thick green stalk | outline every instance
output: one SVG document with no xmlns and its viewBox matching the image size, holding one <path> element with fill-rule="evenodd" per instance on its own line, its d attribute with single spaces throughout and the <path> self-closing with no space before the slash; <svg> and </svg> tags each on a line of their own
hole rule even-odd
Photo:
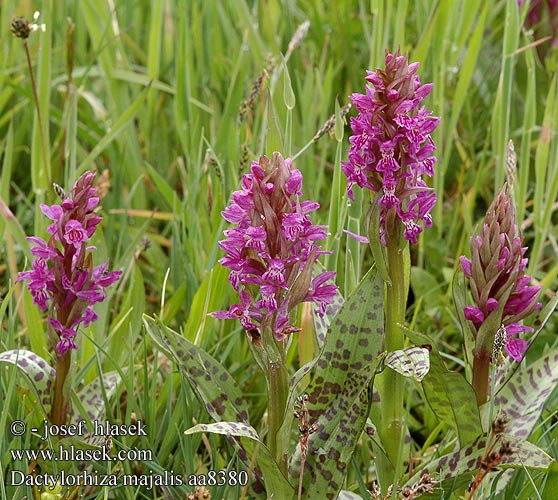
<svg viewBox="0 0 558 500">
<path fill-rule="evenodd" d="M 283 423 L 288 396 L 289 384 L 288 376 L 284 352 L 283 343 L 275 340 L 270 330 L 265 328 L 263 334 L 263 341 L 265 353 L 265 361 L 267 369 L 266 374 L 268 389 L 268 420 L 267 443 L 270 452 L 275 459 L 281 471 L 287 476 L 287 463 L 288 459 L 287 450 L 282 445 L 282 441 L 279 434 L 280 429 Z"/>
<path fill-rule="evenodd" d="M 386 491 L 388 486 L 397 482 L 397 472 L 400 468 L 401 456 L 404 445 L 403 440 L 405 435 L 404 428 L 403 406 L 404 398 L 404 381 L 401 375 L 390 369 L 386 369 L 379 377 L 379 387 L 381 401 L 378 431 L 382 444 L 388 456 L 391 465 L 379 457 L 378 464 L 378 472 L 382 490 Z M 405 288 L 403 249 L 398 248 L 398 242 L 391 238 L 386 249 L 388 264 L 388 269 L 391 285 L 386 285 L 385 304 L 385 337 L 384 350 L 390 352 L 404 348 L 403 331 L 396 325 L 404 323 L 407 292 Z"/>
</svg>

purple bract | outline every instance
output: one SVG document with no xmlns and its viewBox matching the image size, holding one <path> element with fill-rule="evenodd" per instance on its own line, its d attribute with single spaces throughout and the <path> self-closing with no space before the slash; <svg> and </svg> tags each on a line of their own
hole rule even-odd
<svg viewBox="0 0 558 500">
<path fill-rule="evenodd" d="M 516 335 L 525 332 L 533 332 L 531 328 L 518 323 L 542 305 L 537 300 L 541 286 L 529 286 L 532 278 L 524 274 L 529 259 L 524 257 L 527 248 L 522 246 L 522 240 L 517 227 L 514 205 L 507 186 L 504 186 L 488 210 L 479 234 L 470 239 L 471 259 L 461 256 L 460 261 L 462 270 L 469 282 L 474 305 L 464 307 L 465 318 L 473 323 L 474 331 L 478 332 L 490 315 L 497 319 L 495 323 L 502 326 L 505 334 L 505 348 L 508 355 L 517 361 L 521 361 L 528 343 Z"/>
</svg>

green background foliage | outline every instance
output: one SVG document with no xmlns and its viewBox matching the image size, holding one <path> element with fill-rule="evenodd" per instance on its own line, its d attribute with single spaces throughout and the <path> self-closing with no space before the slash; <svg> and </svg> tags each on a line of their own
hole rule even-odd
<svg viewBox="0 0 558 500">
<path fill-rule="evenodd" d="M 45 236 L 47 222 L 38 205 L 56 202 L 52 181 L 67 189 L 85 169 L 108 170 L 101 226 L 94 239 L 98 263 L 110 258 L 112 268 L 124 270 L 122 280 L 111 288 L 107 302 L 95 306 L 101 319 L 82 332 L 80 348 L 74 359 L 72 386 L 77 391 L 105 373 L 117 370 L 122 378 L 113 397 L 104 397 L 108 418 L 118 423 L 140 418 L 150 430 L 147 438 L 127 436 L 115 440 L 115 447 L 154 450 L 151 462 L 124 461 L 116 465 L 123 474 L 170 471 L 198 475 L 210 470 L 246 468 L 237 450 L 220 434 L 183 434 L 196 423 L 213 421 L 202 399 L 190 386 L 180 361 L 145 332 L 143 314 L 154 315 L 198 349 L 217 359 L 243 396 L 252 427 L 260 434 L 265 428 L 266 385 L 238 323 L 210 318 L 207 313 L 228 307 L 235 299 L 226 271 L 217 264 L 221 254 L 217 244 L 226 226 L 220 214 L 253 160 L 277 150 L 291 157 L 310 144 L 295 162 L 304 175 L 304 199 L 315 199 L 322 205 L 313 222 L 332 226 L 327 248 L 336 251 L 323 262 L 336 273 L 342 295 L 348 297 L 373 261 L 368 249 L 347 238 L 342 229 L 363 233 L 361 216 L 368 210 L 368 197 L 358 194 L 355 203 L 348 202 L 338 160 L 346 157 L 350 128 L 340 126 L 312 143 L 315 134 L 353 92 L 363 92 L 365 71 L 383 65 L 385 49 L 409 53 L 410 61 L 419 61 L 421 81 L 435 84 L 425 103 L 442 120 L 434 135 L 439 159 L 433 184 L 438 197 L 433 226 L 411 252 L 411 288 L 406 319 L 413 330 L 427 334 L 434 344 L 436 373 L 450 381 L 449 369 L 468 377 L 459 313 L 454 306 L 454 276 L 471 234 L 506 177 L 504 155 L 508 138 L 514 141 L 518 159 L 514 190 L 520 225 L 530 252 L 529 274 L 544 287 L 542 301 L 548 303 L 557 287 L 558 115 L 557 53 L 544 38 L 548 26 L 524 27 L 527 1 L 519 12 L 516 0 L 357 0 L 338 2 L 319 0 L 139 0 L 134 2 L 101 0 L 4 0 L 0 7 L 0 298 L 0 351 L 28 348 L 54 365 L 47 349 L 44 319 L 21 284 L 14 284 L 18 272 L 31 266 L 26 235 Z M 421 464 L 451 452 L 456 434 L 449 419 L 435 420 L 436 404 L 445 408 L 458 403 L 442 393 L 434 403 L 418 384 L 412 382 L 405 413 L 416 447 L 411 451 Z M 16 419 L 25 420 L 36 397 L 12 366 L 0 365 L 3 426 Z M 491 498 L 536 498 L 556 483 L 555 463 L 548 471 L 518 471 L 503 492 L 489 491 Z M 367 498 L 375 470 L 369 440 L 360 439 L 350 464 L 344 488 Z M 6 472 L 27 467 L 10 461 L 9 449 L 34 447 L 31 435 L 16 437 L 0 432 L 0 497 L 19 498 L 31 491 L 6 485 Z M 9 32 L 13 16 L 31 17 L 36 9 L 47 30 L 32 32 L 28 42 L 43 122 L 38 121 L 23 43 Z M 553 457 L 558 457 L 555 391 L 537 419 L 531 441 Z M 90 492 L 88 498 L 183 498 L 193 487 L 101 489 Z M 556 316 L 551 316 L 526 356 L 529 364 L 556 346 Z M 288 358 L 291 375 L 318 351 L 305 331 L 291 346 Z M 212 488 L 212 499 L 246 498 L 247 492 L 239 485 Z M 309 20 L 307 35 L 292 43 L 298 27 Z M 456 432 L 467 443 L 473 438 L 465 427 Z"/>
</svg>

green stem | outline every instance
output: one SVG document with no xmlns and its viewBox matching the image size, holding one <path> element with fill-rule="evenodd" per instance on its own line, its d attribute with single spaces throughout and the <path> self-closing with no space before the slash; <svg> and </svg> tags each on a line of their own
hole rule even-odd
<svg viewBox="0 0 558 500">
<path fill-rule="evenodd" d="M 265 353 L 266 374 L 268 389 L 268 419 L 267 444 L 270 452 L 275 459 L 281 471 L 287 476 L 288 455 L 288 451 L 281 438 L 280 434 L 280 430 L 284 420 L 285 413 L 288 396 L 289 384 L 288 375 L 285 358 L 284 343 L 275 340 L 272 333 L 269 328 L 263 328 L 263 342 Z"/>
<path fill-rule="evenodd" d="M 38 124 L 42 153 L 42 158 L 48 185 L 51 183 L 50 176 L 50 168 L 47 156 L 46 142 L 45 139 L 43 122 L 41 114 L 40 103 L 32 64 L 27 39 L 24 39 L 23 41 L 32 87 L 33 94 L 36 108 Z"/>
<path fill-rule="evenodd" d="M 378 472 L 382 490 L 386 491 L 389 485 L 397 482 L 397 472 L 401 467 L 404 433 L 403 403 L 404 399 L 404 381 L 401 375 L 390 369 L 386 369 L 379 377 L 378 386 L 381 398 L 380 417 L 378 432 L 383 446 L 389 458 L 389 462 L 379 457 Z M 395 238 L 391 238 L 386 249 L 388 264 L 388 269 L 391 286 L 386 285 L 385 308 L 385 336 L 384 351 L 391 352 L 402 349 L 404 345 L 403 331 L 396 325 L 404 323 L 406 303 L 405 274 L 403 250 L 399 248 Z"/>
<path fill-rule="evenodd" d="M 269 363 L 268 368 L 269 406 L 268 407 L 268 431 L 269 435 L 268 440 L 270 451 L 275 458 L 280 470 L 287 476 L 288 453 L 283 448 L 279 432 L 284 420 L 285 410 L 287 402 L 288 392 L 288 378 L 285 363 Z"/>
</svg>

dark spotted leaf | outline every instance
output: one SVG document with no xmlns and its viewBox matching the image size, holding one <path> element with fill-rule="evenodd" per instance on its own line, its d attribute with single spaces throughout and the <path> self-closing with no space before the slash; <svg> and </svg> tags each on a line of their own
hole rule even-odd
<svg viewBox="0 0 558 500">
<path fill-rule="evenodd" d="M 429 350 L 421 347 L 412 346 L 404 349 L 391 352 L 386 355 L 385 361 L 385 365 L 394 370 L 405 377 L 413 377 L 416 381 L 421 382 L 428 373 L 430 367 Z"/>
<path fill-rule="evenodd" d="M 556 349 L 523 370 L 517 370 L 512 377 L 495 396 L 492 408 L 490 402 L 483 406 L 482 411 L 487 428 L 490 410 L 493 415 L 500 411 L 505 412 L 510 419 L 506 432 L 507 440 L 511 443 L 513 454 L 503 458 L 498 467 L 513 468 L 528 467 L 540 469 L 547 469 L 553 461 L 545 452 L 526 440 L 532 431 L 548 398 L 558 382 L 558 349 Z M 425 471 L 438 472 L 441 480 L 446 482 L 446 486 L 470 481 L 479 468 L 486 449 L 486 438 L 479 438 L 475 443 L 460 450 L 446 455 L 431 463 L 414 476 L 407 484 L 411 484 Z M 509 480 L 509 475 L 504 475 L 499 481 Z"/>
<path fill-rule="evenodd" d="M 384 357 L 380 355 L 383 342 L 384 321 L 383 314 L 383 281 L 377 273 L 371 271 L 363 279 L 358 287 L 345 302 L 342 308 L 333 321 L 328 332 L 326 344 L 314 368 L 312 381 L 307 391 L 309 397 L 307 405 L 311 421 L 318 429 L 310 435 L 308 442 L 308 452 L 304 470 L 304 498 L 336 498 L 342 486 L 354 448 L 365 425 L 369 410 L 370 398 L 369 391 L 376 371 Z M 299 446 L 290 462 L 290 472 L 293 482 L 298 480 L 301 459 Z"/>
<path fill-rule="evenodd" d="M 106 421 L 106 417 L 105 396 L 108 400 L 114 394 L 121 381 L 120 373 L 114 371 L 103 374 L 102 378 L 102 382 L 97 378 L 89 384 L 81 389 L 74 400 L 74 405 L 76 409 L 71 418 L 71 423 L 78 424 L 82 419 L 90 422 L 95 421 L 103 423 Z M 101 435 L 95 435 L 92 429 L 88 429 L 82 440 L 89 445 L 98 446 L 103 446 L 105 438 Z"/>
<path fill-rule="evenodd" d="M 426 335 L 401 327 L 408 338 L 416 345 L 428 345 L 430 349 L 430 370 L 421 382 L 427 401 L 439 420 L 446 423 L 455 429 L 462 447 L 472 442 L 482 434 L 482 430 L 479 411 L 473 389 L 461 374 L 454 372 L 448 371 L 432 341 Z"/>
<path fill-rule="evenodd" d="M 407 482 L 405 486 L 410 486 L 418 481 L 423 473 L 427 472 L 435 479 L 442 482 L 438 485 L 444 491 L 463 488 L 461 492 L 474 477 L 480 468 L 487 449 L 487 439 L 483 436 L 470 445 L 457 451 L 445 455 L 429 463 L 423 467 L 412 477 Z M 519 468 L 527 467 L 541 469 L 547 469 L 554 460 L 548 455 L 535 445 L 527 441 L 515 440 L 510 434 L 505 434 L 503 440 L 510 443 L 513 451 L 511 455 L 503 456 L 497 465 L 498 469 Z M 441 498 L 440 491 L 436 491 L 434 497 Z"/>
<path fill-rule="evenodd" d="M 207 353 L 163 324 L 157 319 L 144 315 L 144 323 L 148 333 L 160 349 L 176 362 L 208 412 L 217 422 L 226 421 L 236 421 L 248 424 L 248 409 L 240 389 L 233 378 L 220 363 Z"/>
<path fill-rule="evenodd" d="M 185 431 L 184 434 L 188 435 L 201 432 L 206 432 L 224 435 L 230 435 L 240 437 L 247 437 L 256 441 L 260 441 L 259 435 L 254 428 L 247 424 L 235 422 L 216 422 L 218 423 L 204 424 L 198 424 Z"/>
<path fill-rule="evenodd" d="M 45 360 L 31 351 L 20 349 L 16 349 L 0 353 L 0 363 L 7 363 L 15 365 L 25 376 L 29 384 L 37 398 L 37 403 L 42 409 L 44 417 L 49 414 L 51 407 L 51 397 L 50 399 L 51 386 L 53 385 L 56 372 Z"/>
<path fill-rule="evenodd" d="M 552 299 L 548 302 L 544 308 L 539 311 L 535 320 L 530 324 L 533 326 L 537 325 L 535 331 L 529 340 L 529 345 L 530 347 L 543 330 L 558 305 L 558 293 L 556 293 Z M 497 393 L 506 384 L 508 379 L 512 377 L 515 372 L 520 369 L 521 365 L 522 364 L 513 362 L 510 359 L 510 362 L 502 364 L 498 367 L 494 376 L 495 381 L 494 384 Z"/>
<path fill-rule="evenodd" d="M 198 424 L 184 432 L 187 435 L 202 432 L 207 432 L 220 434 L 228 436 L 233 436 L 242 440 L 243 447 L 251 457 L 255 455 L 259 468 L 263 474 L 263 478 L 267 492 L 272 492 L 274 500 L 292 500 L 295 491 L 281 472 L 271 454 L 265 445 L 261 442 L 256 430 L 247 424 L 234 422 L 220 422 L 211 424 Z"/>
<path fill-rule="evenodd" d="M 531 433 L 537 421 L 548 398 L 558 383 L 558 349 L 554 349 L 544 357 L 538 360 L 529 366 L 516 371 L 503 387 L 498 391 L 494 399 L 494 411 L 504 411 L 512 422 L 509 429 L 509 434 L 516 438 L 526 439 Z M 489 404 L 482 407 L 484 417 L 488 420 Z"/>
<path fill-rule="evenodd" d="M 157 320 L 144 314 L 143 320 L 149 335 L 158 347 L 172 359 L 176 362 L 181 372 L 197 395 L 211 417 L 217 422 L 239 422 L 249 425 L 248 416 L 248 408 L 240 389 L 233 378 L 220 363 L 207 353 Z M 239 457 L 246 465 L 250 467 L 251 449 L 247 449 L 231 436 L 228 440 L 230 444 L 238 450 Z M 254 471 L 255 477 L 251 485 L 252 489 L 251 493 L 256 499 L 263 491 L 263 478 L 261 470 L 257 467 Z"/>
</svg>

